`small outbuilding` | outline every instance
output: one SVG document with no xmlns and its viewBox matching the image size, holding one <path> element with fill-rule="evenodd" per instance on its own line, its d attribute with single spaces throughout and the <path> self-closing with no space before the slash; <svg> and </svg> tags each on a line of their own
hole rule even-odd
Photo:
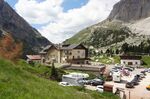
<svg viewBox="0 0 150 99">
<path fill-rule="evenodd" d="M 27 59 L 27 63 L 30 63 L 28 64 L 33 63 L 41 63 L 41 56 L 39 55 L 26 55 Z"/>
<path fill-rule="evenodd" d="M 142 63 L 141 59 L 143 58 L 140 56 L 120 56 L 121 60 L 121 64 L 123 65 L 136 66 L 140 66 Z"/>
</svg>

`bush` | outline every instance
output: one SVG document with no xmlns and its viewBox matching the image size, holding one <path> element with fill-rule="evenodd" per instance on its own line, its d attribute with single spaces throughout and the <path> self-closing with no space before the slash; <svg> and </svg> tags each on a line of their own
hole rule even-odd
<svg viewBox="0 0 150 99">
<path fill-rule="evenodd" d="M 0 41 L 0 56 L 7 59 L 14 61 L 15 61 L 20 58 L 20 57 L 22 54 L 22 43 L 18 43 L 13 39 L 11 35 L 5 35 L 5 37 L 4 35 Z"/>
</svg>

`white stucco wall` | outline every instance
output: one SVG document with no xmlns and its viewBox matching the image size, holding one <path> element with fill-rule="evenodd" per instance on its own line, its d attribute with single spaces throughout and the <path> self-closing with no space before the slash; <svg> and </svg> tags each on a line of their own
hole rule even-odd
<svg viewBox="0 0 150 99">
<path fill-rule="evenodd" d="M 70 60 L 71 58 L 72 60 L 74 55 L 74 59 L 78 59 L 85 58 L 85 50 L 77 49 L 75 49 L 70 52 L 73 53 L 69 56 Z"/>
<path fill-rule="evenodd" d="M 141 65 L 141 60 L 123 60 L 122 58 L 121 63 L 121 64 L 126 65 L 128 65 L 128 63 L 132 62 L 132 65 Z"/>
<path fill-rule="evenodd" d="M 59 63 L 60 59 L 60 55 L 59 51 L 55 49 L 50 49 L 52 50 L 49 50 L 45 58 L 47 60 L 45 61 L 53 62 L 53 60 L 54 60 Z"/>
</svg>

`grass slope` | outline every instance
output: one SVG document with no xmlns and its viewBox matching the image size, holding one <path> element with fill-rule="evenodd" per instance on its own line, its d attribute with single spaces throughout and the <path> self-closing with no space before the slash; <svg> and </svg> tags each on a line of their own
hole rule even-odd
<svg viewBox="0 0 150 99">
<path fill-rule="evenodd" d="M 144 56 L 143 55 L 142 60 L 144 64 L 144 67 L 150 68 L 150 56 Z"/>
<path fill-rule="evenodd" d="M 15 65 L 12 63 L 6 60 L 2 59 L 0 59 L 0 99 L 117 99 L 118 97 L 111 95 L 113 94 L 107 93 L 101 94 L 96 92 L 88 91 L 80 91 L 79 88 L 70 87 L 66 87 L 58 86 L 57 82 L 51 81 L 47 79 L 37 76 L 50 69 L 47 69 L 49 68 L 38 66 L 32 67 L 22 62 L 19 63 L 19 65 Z"/>
<path fill-rule="evenodd" d="M 85 42 L 90 36 L 91 32 L 90 28 L 87 28 L 83 30 L 78 33 L 72 37 L 66 40 L 64 43 L 69 44 L 75 44 L 73 43 L 77 44 Z"/>
</svg>

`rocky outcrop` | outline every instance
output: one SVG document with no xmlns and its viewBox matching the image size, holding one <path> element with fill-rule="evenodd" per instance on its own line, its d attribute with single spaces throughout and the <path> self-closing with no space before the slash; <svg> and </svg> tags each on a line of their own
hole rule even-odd
<svg viewBox="0 0 150 99">
<path fill-rule="evenodd" d="M 29 25 L 26 21 L 13 10 L 4 0 L 0 0 L 0 29 L 1 31 L 5 31 L 6 33 L 10 33 L 13 37 L 14 39 L 15 37 L 15 40 L 22 42 L 24 46 L 24 51 L 25 53 L 29 53 L 33 51 L 35 52 L 39 51 L 42 46 L 45 46 L 51 43 L 46 39 L 47 38 L 42 37 L 40 33 L 35 29 Z"/>
<path fill-rule="evenodd" d="M 125 22 L 129 22 L 138 20 L 149 17 L 150 15 L 150 0 L 121 0 L 121 1 L 114 5 L 113 9 L 110 14 L 108 18 L 109 20 L 113 20 L 115 19 L 120 20 Z"/>
</svg>

